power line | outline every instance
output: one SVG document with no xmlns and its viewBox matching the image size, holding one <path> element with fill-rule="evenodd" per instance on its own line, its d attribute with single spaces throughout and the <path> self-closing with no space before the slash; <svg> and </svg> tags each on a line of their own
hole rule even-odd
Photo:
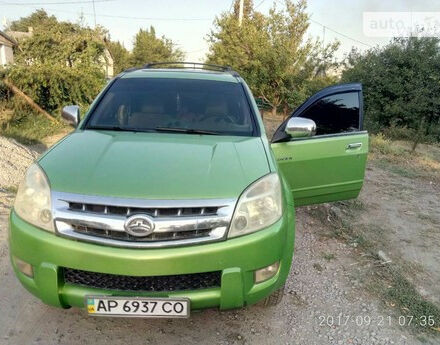
<svg viewBox="0 0 440 345">
<path fill-rule="evenodd" d="M 329 27 L 317 21 L 310 18 L 310 21 L 323 27 L 323 39 L 325 39 L 325 30 L 328 30 L 333 32 L 341 36 L 353 41 L 369 47 L 372 48 L 374 47 L 371 45 L 354 38 L 347 35 Z M 282 5 L 285 5 L 279 0 L 274 0 L 278 3 Z M 265 1 L 267 0 L 262 0 L 255 8 Z"/>
<path fill-rule="evenodd" d="M 233 8 L 233 6 L 235 2 L 235 0 L 232 0 L 230 7 L 228 11 L 230 13 Z"/>
<path fill-rule="evenodd" d="M 315 20 L 311 19 L 310 20 L 310 21 L 323 27 L 325 29 L 323 30 L 328 30 L 333 32 L 341 36 L 358 43 L 362 44 L 371 48 L 373 48 L 373 46 L 371 45 L 354 38 L 342 33 L 331 28 Z"/>
<path fill-rule="evenodd" d="M 260 1 L 255 7 L 254 5 L 254 9 L 256 9 L 266 1 L 267 0 L 264 0 Z"/>
<path fill-rule="evenodd" d="M 119 15 L 99 14 L 83 12 L 82 14 L 84 15 L 96 17 L 96 16 L 110 18 L 126 19 L 139 20 L 162 21 L 211 21 L 213 18 L 165 18 L 126 16 Z M 79 4 L 100 2 L 104 2 L 115 1 L 113 0 L 77 0 L 73 1 L 62 1 L 46 3 L 12 3 L 8 2 L 0 1 L 0 4 L 6 5 L 31 6 L 51 5 L 64 4 Z M 323 30 L 328 30 L 333 32 L 341 36 L 350 40 L 369 47 L 373 49 L 373 46 L 354 38 L 347 35 L 325 25 L 311 18 L 310 21 L 323 27 Z M 78 12 L 60 10 L 56 9 L 47 9 L 48 11 L 57 12 L 72 13 L 76 14 Z M 253 8 L 255 9 L 264 3 L 267 0 L 262 0 Z M 236 0 L 231 1 L 231 10 L 235 1 Z"/>
<path fill-rule="evenodd" d="M 158 18 L 152 17 L 144 17 L 126 16 L 118 15 L 100 14 L 95 15 L 98 17 L 116 18 L 121 19 L 145 20 L 156 21 L 212 21 L 212 18 L 174 18 L 156 17 Z M 61 10 L 55 9 L 45 8 L 46 11 L 55 12 L 68 13 L 73 14 L 77 14 L 77 12 L 71 11 Z M 89 0 L 91 1 L 87 1 L 81 2 L 82 1 L 70 2 L 77 4 L 86 2 L 91 4 L 94 0 Z M 89 16 L 94 16 L 93 13 L 84 12 L 81 14 Z M 95 2 L 113 1 L 115 0 L 95 0 Z M 9 5 L 12 3 L 6 3 L 0 0 L 0 5 L 4 4 Z M 15 3 L 14 5 L 21 5 L 24 3 Z M 51 3 L 54 4 L 56 3 Z"/>
<path fill-rule="evenodd" d="M 41 3 L 37 2 L 17 3 L 8 2 L 0 1 L 0 3 L 4 5 L 21 6 L 37 6 L 52 5 L 73 4 L 82 4 L 98 2 L 103 2 L 116 1 L 114 0 L 84 0 L 82 1 L 69 1 L 49 2 Z"/>
<path fill-rule="evenodd" d="M 96 13 L 95 4 L 95 0 L 92 0 L 93 8 L 94 24 L 95 29 L 96 27 Z"/>
<path fill-rule="evenodd" d="M 96 15 L 99 17 L 117 18 L 124 19 L 145 20 L 150 20 L 155 21 L 153 20 L 162 21 L 210 21 L 213 19 L 211 18 L 167 18 L 161 17 L 163 18 L 146 17 L 142 17 L 122 16 L 115 15 L 101 14 Z M 91 13 L 83 13 L 86 15 L 94 15 Z"/>
</svg>

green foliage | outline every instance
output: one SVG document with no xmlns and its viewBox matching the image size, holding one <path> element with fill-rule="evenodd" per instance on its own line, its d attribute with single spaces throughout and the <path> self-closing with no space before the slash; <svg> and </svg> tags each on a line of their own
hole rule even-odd
<svg viewBox="0 0 440 345">
<path fill-rule="evenodd" d="M 0 128 L 0 134 L 6 137 L 12 138 L 23 144 L 28 145 L 36 144 L 46 137 L 60 131 L 65 127 L 61 124 L 54 124 L 40 114 L 27 110 L 21 117 L 16 116 L 12 122 L 8 124 L 8 126 L 4 128 Z"/>
<path fill-rule="evenodd" d="M 111 41 L 107 43 L 107 47 L 109 50 L 113 58 L 114 62 L 114 73 L 115 75 L 130 67 L 130 54 L 129 52 L 119 41 L 115 42 Z"/>
<path fill-rule="evenodd" d="M 153 26 L 148 30 L 140 30 L 136 36 L 133 54 L 129 53 L 120 42 L 112 42 L 105 39 L 107 32 L 102 28 L 92 29 L 81 24 L 59 21 L 54 16 L 50 16 L 43 10 L 38 10 L 27 17 L 21 18 L 10 25 L 9 30 L 28 32 L 28 28 L 32 27 L 32 34 L 19 40 L 19 47 L 15 51 L 15 64 L 7 69 L 0 69 L 0 131 L 3 135 L 10 136 L 24 143 L 33 143 L 54 132 L 63 128 L 62 123 L 53 123 L 39 114 L 34 113 L 19 97 L 11 97 L 12 93 L 2 82 L 4 78 L 8 78 L 20 89 L 45 110 L 55 115 L 60 114 L 61 107 L 68 104 L 78 104 L 84 112 L 105 84 L 104 67 L 107 58 L 106 49 L 108 49 L 114 60 L 114 72 L 118 73 L 130 66 L 143 64 L 150 61 L 166 61 L 183 59 L 183 53 L 178 49 L 174 49 L 172 41 L 164 37 L 157 37 Z"/>
<path fill-rule="evenodd" d="M 401 147 L 394 144 L 391 140 L 386 137 L 381 133 L 377 134 L 378 135 L 372 134 L 370 137 L 370 152 L 374 153 L 378 153 L 384 155 L 396 156 L 400 156 L 406 154 L 405 150 Z"/>
<path fill-rule="evenodd" d="M 169 39 L 164 36 L 160 37 L 157 37 L 153 25 L 148 29 L 140 29 L 135 37 L 133 51 L 130 59 L 132 66 L 141 66 L 149 62 L 168 61 L 181 61 L 184 57 L 183 53 L 180 49 L 172 47 L 176 45 Z"/>
<path fill-rule="evenodd" d="M 55 16 L 50 16 L 42 9 L 38 9 L 30 15 L 26 17 L 23 17 L 18 20 L 12 22 L 8 28 L 10 30 L 15 31 L 28 32 L 29 27 L 36 28 L 40 26 L 44 26 L 49 27 L 58 23 L 58 22 Z"/>
<path fill-rule="evenodd" d="M 29 38 L 20 41 L 20 49 L 16 50 L 15 55 L 15 63 L 23 65 L 32 65 L 49 63 L 67 67 L 96 65 L 98 66 L 103 62 L 105 45 L 103 39 L 103 34 L 99 29 L 95 30 L 84 28 L 76 24 L 65 22 L 61 22 L 49 27 L 45 27 L 39 26 L 34 29 L 33 35 Z"/>
<path fill-rule="evenodd" d="M 342 76 L 343 81 L 357 81 L 363 83 L 366 115 L 365 124 L 368 129 L 374 132 L 381 131 L 395 137 L 399 132 L 411 137 L 415 143 L 427 136 L 440 140 L 440 85 L 440 51 L 438 38 L 421 38 L 414 37 L 395 39 L 385 47 L 372 49 L 363 54 L 354 51 L 348 56 L 347 67 Z"/>
<path fill-rule="evenodd" d="M 33 33 L 30 37 L 20 40 L 19 48 L 15 52 L 15 65 L 10 68 L 7 76 L 15 85 L 29 96 L 39 105 L 48 112 L 57 113 L 62 106 L 69 104 L 78 104 L 84 108 L 88 106 L 105 83 L 103 66 L 106 62 L 104 37 L 105 33 L 102 28 L 93 29 L 69 22 L 58 22 L 54 16 L 49 17 L 43 10 L 38 10 L 29 16 L 12 23 L 10 28 L 20 30 L 28 26 L 33 26 Z"/>
<path fill-rule="evenodd" d="M 42 139 L 59 131 L 67 127 L 61 122 L 55 124 L 42 115 L 34 111 L 26 104 L 18 98 L 13 98 L 5 104 L 0 103 L 0 135 L 13 138 L 19 142 L 27 145 L 40 143 Z M 12 116 L 2 121 L 6 112 L 11 112 Z M 4 104 L 6 109 L 2 109 Z"/>
<path fill-rule="evenodd" d="M 84 109 L 91 103 L 104 84 L 104 80 L 101 69 L 97 66 L 81 66 L 70 67 L 59 65 L 55 65 L 48 63 L 36 64 L 25 66 L 18 65 L 10 70 L 9 76 L 12 81 L 38 104 L 46 110 L 55 114 L 62 106 L 70 104 L 78 104 Z"/>
<path fill-rule="evenodd" d="M 285 1 L 285 9 L 280 10 L 274 5 L 267 16 L 253 9 L 252 1 L 245 0 L 243 20 L 241 26 L 237 19 L 238 13 L 237 0 L 234 9 L 234 13 L 224 13 L 215 20 L 215 30 L 209 35 L 210 49 L 208 56 L 208 62 L 231 66 L 241 74 L 248 83 L 256 97 L 260 97 L 272 106 L 272 111 L 275 115 L 278 108 L 285 112 L 290 108 L 298 105 L 314 91 L 336 81 L 336 78 L 326 77 L 326 72 L 337 65 L 334 60 L 334 54 L 338 47 L 338 42 L 322 47 L 321 42 L 304 38 L 309 24 L 309 18 L 306 12 L 306 0 L 300 0 L 296 3 L 289 0 Z"/>
<path fill-rule="evenodd" d="M 168 61 L 180 61 L 184 59 L 184 53 L 179 49 L 174 47 L 175 44 L 169 39 L 164 36 L 160 37 L 156 37 L 155 29 L 151 25 L 150 29 L 140 29 L 134 39 L 134 45 L 132 54 L 119 42 L 115 42 L 111 41 L 106 44 L 114 60 L 114 70 L 116 74 L 130 67 L 141 66 L 149 62 Z"/>
<path fill-rule="evenodd" d="M 407 324 L 412 319 L 410 327 L 427 332 L 434 332 L 440 318 L 440 308 L 422 296 L 417 289 L 397 268 L 385 266 L 382 270 L 378 270 L 377 275 L 374 280 L 377 285 L 377 292 L 381 293 L 385 299 L 390 301 L 399 307 L 400 313 L 399 317 L 405 316 Z M 435 323 L 432 326 L 431 322 Z"/>
<path fill-rule="evenodd" d="M 4 83 L 3 81 L 6 76 L 6 69 L 0 67 L 0 102 L 9 100 L 10 92 L 8 88 Z"/>
</svg>

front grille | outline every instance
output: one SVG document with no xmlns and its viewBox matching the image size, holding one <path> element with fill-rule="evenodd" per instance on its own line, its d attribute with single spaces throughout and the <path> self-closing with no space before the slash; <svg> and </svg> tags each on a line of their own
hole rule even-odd
<svg viewBox="0 0 440 345">
<path fill-rule="evenodd" d="M 89 212 L 101 214 L 116 215 L 146 214 L 153 217 L 165 217 L 198 216 L 202 215 L 203 216 L 214 215 L 217 213 L 218 207 L 184 207 L 162 208 L 148 208 L 132 207 L 114 206 L 94 204 L 73 202 L 69 202 L 69 209 L 75 211 Z"/>
<path fill-rule="evenodd" d="M 62 236 L 90 242 L 113 246 L 138 248 L 176 246 L 180 246 L 221 240 L 225 238 L 228 227 L 231 220 L 236 200 L 232 199 L 169 200 L 128 199 L 124 198 L 104 197 L 57 192 L 53 191 L 52 196 L 54 207 L 53 214 L 57 233 Z M 133 236 L 125 224 L 129 216 L 136 220 L 136 215 L 149 218 L 152 224 L 153 231 L 142 238 Z"/>
<path fill-rule="evenodd" d="M 63 268 L 64 276 L 64 282 L 70 284 L 85 286 L 95 288 L 113 290 L 159 292 L 206 289 L 207 288 L 220 287 L 221 281 L 221 271 L 210 272 L 189 274 L 160 276 L 149 276 L 143 277 L 108 274 L 79 270 L 68 268 Z"/>
<path fill-rule="evenodd" d="M 73 224 L 72 227 L 75 232 L 83 234 L 88 235 L 94 236 L 102 238 L 133 242 L 146 242 L 167 241 L 187 239 L 193 238 L 197 238 L 209 236 L 211 229 L 203 229 L 188 231 L 174 231 L 157 233 L 153 233 L 145 237 L 140 238 L 131 235 L 126 232 L 107 230 Z"/>
<path fill-rule="evenodd" d="M 135 207 L 114 206 L 90 204 L 75 202 L 69 202 L 69 210 L 77 211 L 98 213 L 114 215 L 125 215 L 138 214 L 136 213 L 146 214 L 152 217 L 183 217 L 198 216 L 202 215 L 207 216 L 217 214 L 218 207 L 177 207 L 167 208 Z"/>
</svg>

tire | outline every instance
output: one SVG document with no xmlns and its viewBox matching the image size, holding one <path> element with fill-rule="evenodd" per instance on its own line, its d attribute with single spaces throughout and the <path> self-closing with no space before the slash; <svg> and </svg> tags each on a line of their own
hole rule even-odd
<svg viewBox="0 0 440 345">
<path fill-rule="evenodd" d="M 270 307 L 277 306 L 282 300 L 284 295 L 285 285 L 282 286 L 282 287 L 276 290 L 270 295 L 264 299 L 263 304 L 266 307 Z"/>
</svg>

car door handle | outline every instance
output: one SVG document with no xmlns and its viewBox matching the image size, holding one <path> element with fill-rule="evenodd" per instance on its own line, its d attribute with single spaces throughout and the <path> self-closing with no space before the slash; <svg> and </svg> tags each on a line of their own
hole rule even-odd
<svg viewBox="0 0 440 345">
<path fill-rule="evenodd" d="M 362 147 L 362 143 L 350 143 L 352 144 L 348 144 L 346 148 L 347 150 L 352 149 L 354 149 Z"/>
</svg>

